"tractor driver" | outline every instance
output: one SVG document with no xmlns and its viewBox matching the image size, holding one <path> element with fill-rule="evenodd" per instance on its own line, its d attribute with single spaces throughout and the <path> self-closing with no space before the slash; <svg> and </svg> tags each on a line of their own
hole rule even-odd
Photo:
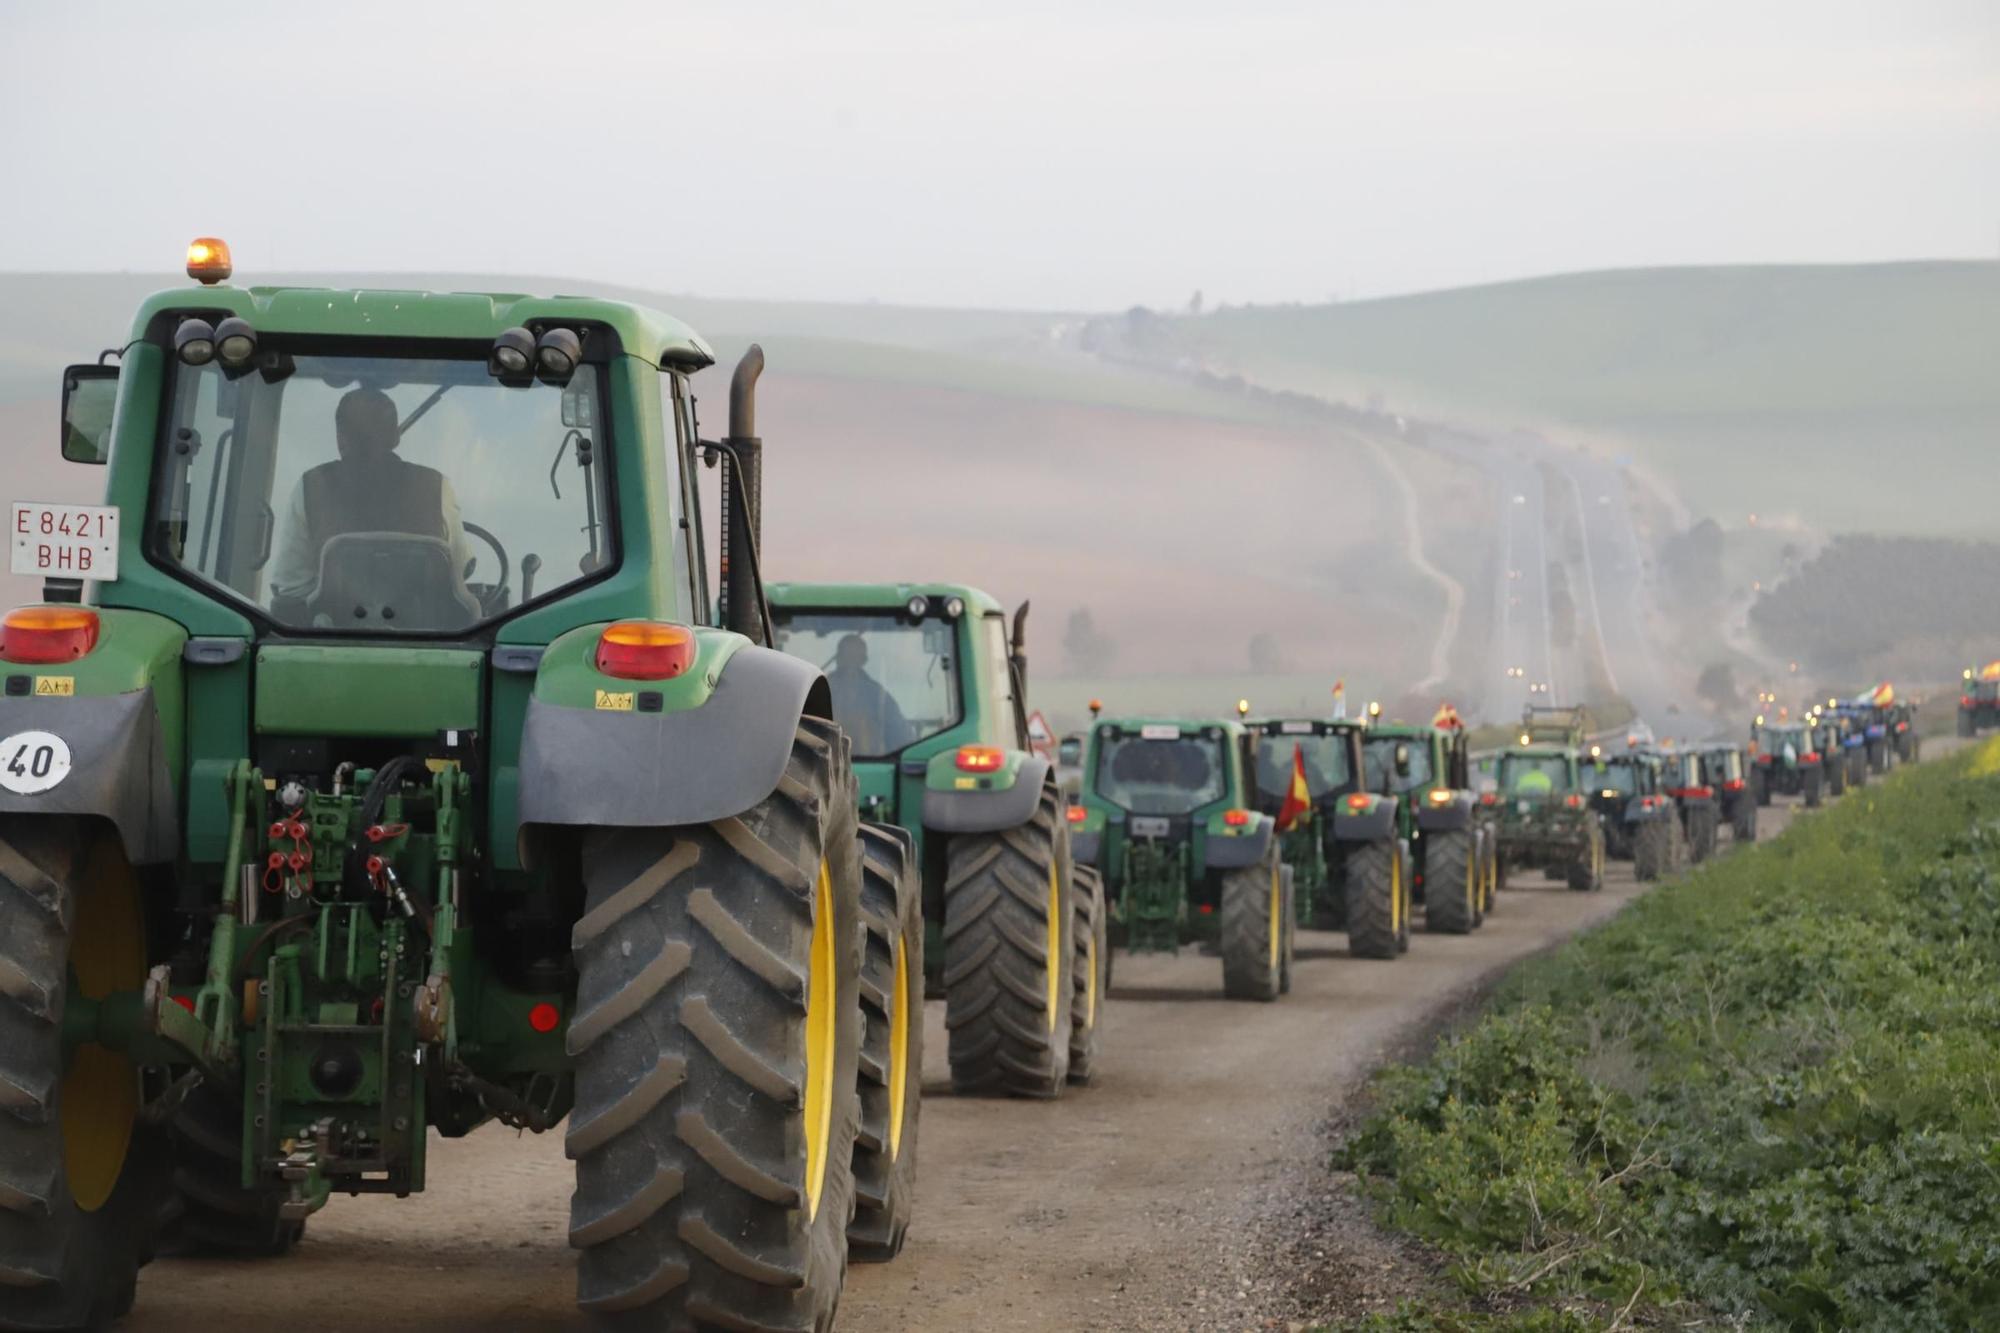
<svg viewBox="0 0 2000 1333">
<path fill-rule="evenodd" d="M 849 735 L 856 755 L 878 756 L 897 752 L 915 740 L 914 730 L 891 694 L 867 672 L 868 648 L 865 640 L 859 633 L 849 633 L 838 642 L 834 664 L 827 676 L 836 720 Z"/>
<path fill-rule="evenodd" d="M 356 388 L 339 399 L 334 420 L 338 459 L 310 469 L 300 479 L 290 498 L 271 578 L 274 603 L 308 599 L 318 587 L 322 551 L 332 537 L 354 533 L 393 533 L 442 539 L 448 546 L 453 574 L 461 582 L 474 557 L 463 529 L 458 501 L 448 478 L 434 469 L 406 462 L 395 454 L 401 438 L 398 409 L 390 396 L 376 388 Z"/>
</svg>

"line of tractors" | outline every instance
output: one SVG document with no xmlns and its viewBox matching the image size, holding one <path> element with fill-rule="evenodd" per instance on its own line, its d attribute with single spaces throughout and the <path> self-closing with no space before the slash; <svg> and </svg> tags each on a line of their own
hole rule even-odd
<svg viewBox="0 0 2000 1333">
<path fill-rule="evenodd" d="M 421 1191 L 431 1136 L 460 1137 L 490 1122 L 565 1136 L 580 1306 L 631 1328 L 827 1329 L 850 1264 L 899 1253 L 914 1209 L 926 997 L 942 999 L 955 1092 L 1055 1099 L 1098 1065 L 1114 950 L 1213 949 L 1227 995 L 1270 1002 L 1290 988 L 1298 927 L 1345 929 L 1353 954 L 1389 960 L 1408 948 L 1414 914 L 1442 934 L 1476 929 L 1510 868 L 1538 867 L 1584 891 L 1601 885 L 1605 856 L 1631 854 L 1645 876 L 1712 849 L 1721 822 L 1754 837 L 1756 806 L 1810 758 L 1803 738 L 1773 731 L 1752 754 L 1591 750 L 1578 717 L 1532 717 L 1521 746 L 1477 762 L 1449 710 L 1424 726 L 1367 719 L 1098 717 L 1070 754 L 1076 786 L 1030 744 L 1026 615 L 959 583 L 803 584 L 770 580 L 761 558 L 763 449 L 754 412 L 763 354 L 753 346 L 729 380 L 726 434 L 703 433 L 693 383 L 716 356 L 695 331 L 655 310 L 596 298 L 232 286 L 227 245 L 205 237 L 188 249 L 189 286 L 147 298 L 112 351 L 63 373 L 62 454 L 104 472 L 103 504 L 12 503 L 12 569 L 44 577 L 45 597 L 0 624 L 0 1329 L 98 1328 L 132 1308 L 140 1268 L 159 1252 L 278 1259 L 333 1196 Z"/>
</svg>

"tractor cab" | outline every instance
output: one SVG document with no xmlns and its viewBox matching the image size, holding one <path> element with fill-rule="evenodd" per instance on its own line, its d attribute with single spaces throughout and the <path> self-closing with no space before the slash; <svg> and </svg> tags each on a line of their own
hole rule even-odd
<svg viewBox="0 0 2000 1333">
<path fill-rule="evenodd" d="M 1479 925 L 1498 880 L 1498 861 L 1490 831 L 1473 817 L 1476 803 L 1467 733 L 1455 710 L 1445 704 L 1429 725 L 1371 721 L 1363 741 L 1363 783 L 1365 790 L 1394 799 L 1398 833 L 1411 849 L 1415 903 L 1425 906 L 1427 917 L 1443 916 L 1453 933 Z M 1474 885 L 1469 911 L 1460 900 L 1461 861 Z M 1433 882 L 1445 887 L 1451 898 L 1435 908 L 1427 887 Z M 1434 858 L 1432 846 L 1443 844 Z"/>
<path fill-rule="evenodd" d="M 1964 669 L 1957 715 L 1957 735 L 1971 737 L 2000 725 L 2000 659 L 1976 668 L 1969 667 Z"/>
</svg>

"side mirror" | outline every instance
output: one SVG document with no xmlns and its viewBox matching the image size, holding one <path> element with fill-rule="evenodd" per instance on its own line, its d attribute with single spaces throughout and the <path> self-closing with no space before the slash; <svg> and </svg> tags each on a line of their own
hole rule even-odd
<svg viewBox="0 0 2000 1333">
<path fill-rule="evenodd" d="M 1394 750 L 1394 765 L 1396 774 L 1400 777 L 1408 777 L 1411 766 L 1411 754 L 1408 745 L 1399 743 Z"/>
<path fill-rule="evenodd" d="M 109 459 L 110 435 L 119 371 L 117 366 L 88 364 L 68 366 L 63 373 L 61 453 L 66 461 L 85 464 L 105 464 Z"/>
</svg>

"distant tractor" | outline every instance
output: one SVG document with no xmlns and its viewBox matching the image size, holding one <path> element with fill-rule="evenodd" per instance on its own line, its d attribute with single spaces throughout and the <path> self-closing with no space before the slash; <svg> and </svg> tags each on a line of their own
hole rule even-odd
<svg viewBox="0 0 2000 1333">
<path fill-rule="evenodd" d="M 1240 722 L 1154 718 L 1112 718 L 1097 721 L 1086 744 L 1080 803 L 1072 817 L 1077 860 L 1101 871 L 1110 908 L 1109 933 L 1131 953 L 1176 952 L 1186 944 L 1212 946 L 1221 956 L 1225 996 L 1271 1002 L 1289 988 L 1295 936 L 1291 871 L 1284 865 L 1274 818 L 1258 810 L 1252 735 Z"/>
<path fill-rule="evenodd" d="M 1961 737 L 1974 737 L 1982 732 L 2000 727 L 2000 659 L 1977 669 L 1967 668 L 1963 674 L 1963 681 L 1957 716 L 1957 734 Z"/>
<path fill-rule="evenodd" d="M 1294 876 L 1295 916 L 1298 925 L 1348 932 L 1351 952 L 1360 957 L 1395 958 L 1407 948 L 1413 874 L 1407 849 L 1397 831 L 1398 798 L 1363 789 L 1362 723 L 1342 720 L 1292 719 L 1251 722 L 1257 745 L 1257 789 L 1259 808 L 1277 820 L 1283 855 Z M 1304 801 L 1292 796 L 1295 783 L 1304 780 Z"/>
<path fill-rule="evenodd" d="M 1757 769 L 1764 777 L 1759 792 L 1760 801 L 1766 804 L 1777 795 L 1793 795 L 1801 797 L 1808 808 L 1816 808 L 1821 804 L 1825 780 L 1822 755 L 1812 726 L 1797 721 L 1783 721 L 1773 724 L 1760 717 L 1752 727 L 1751 744 Z"/>
<path fill-rule="evenodd" d="M 1668 793 L 1663 762 L 1657 752 L 1635 745 L 1620 753 L 1606 753 L 1595 750 L 1588 756 L 1584 776 L 1591 806 L 1602 818 L 1608 856 L 1634 862 L 1635 876 L 1643 882 L 1659 879 L 1679 866 L 1685 858 L 1685 835 L 1673 797 Z"/>
<path fill-rule="evenodd" d="M 1586 794 L 1584 766 L 1573 746 L 1541 743 L 1505 747 L 1495 761 L 1496 789 L 1480 795 L 1480 817 L 1495 841 L 1499 875 L 1503 886 L 1512 870 L 1537 869 L 1579 891 L 1594 891 L 1602 888 L 1606 845 L 1601 823 Z"/>
<path fill-rule="evenodd" d="M 1668 795 L 1674 799 L 1681 822 L 1690 863 L 1698 864 L 1708 859 L 1715 851 L 1721 819 L 1721 804 L 1716 783 L 1709 773 L 1704 755 L 1699 750 L 1677 749 L 1662 756 Z"/>
<path fill-rule="evenodd" d="M 1734 841 L 1739 844 L 1752 843 L 1757 839 L 1758 809 L 1757 790 L 1762 778 L 1754 764 L 1748 763 L 1743 747 L 1727 742 L 1710 742 L 1699 747 L 1707 771 L 1717 787 L 1722 822 L 1731 829 Z"/>
<path fill-rule="evenodd" d="M 1097 949 L 1096 932 L 1103 910 L 1095 876 L 1073 874 L 1070 828 L 1054 765 L 1028 747 L 1026 603 L 1009 620 L 1001 604 L 983 591 L 959 584 L 777 584 L 770 587 L 775 646 L 825 672 L 835 716 L 851 740 L 863 818 L 897 825 L 912 839 L 921 876 L 930 992 L 945 997 L 951 1079 L 957 1092 L 1050 1098 L 1090 1073 L 1073 1062 L 1073 1050 L 1095 1053 L 1108 957 Z"/>
<path fill-rule="evenodd" d="M 1396 798 L 1395 817 L 1399 834 L 1410 849 L 1414 868 L 1414 899 L 1424 908 L 1427 931 L 1460 935 L 1480 926 L 1492 904 L 1498 877 L 1498 861 L 1488 829 L 1473 817 L 1476 804 L 1466 733 L 1455 712 L 1446 707 L 1430 725 L 1371 721 L 1363 741 L 1365 786 L 1369 791 Z"/>
</svg>

